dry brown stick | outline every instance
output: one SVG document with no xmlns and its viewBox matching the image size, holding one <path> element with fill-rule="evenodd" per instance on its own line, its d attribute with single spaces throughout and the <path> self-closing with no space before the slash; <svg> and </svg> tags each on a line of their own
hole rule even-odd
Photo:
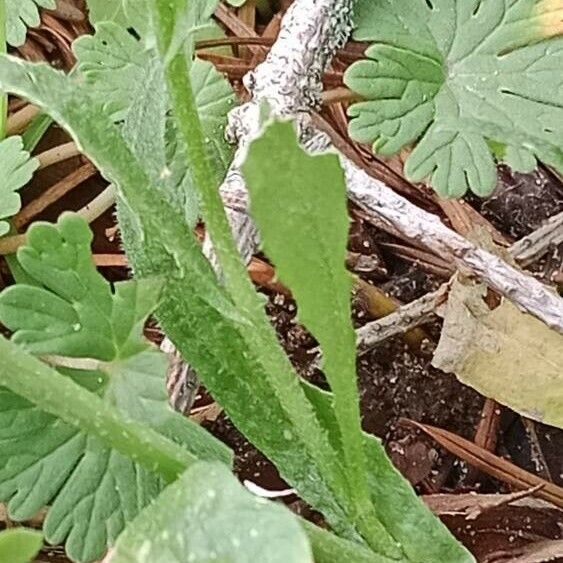
<svg viewBox="0 0 563 563">
<path fill-rule="evenodd" d="M 255 30 L 239 19 L 231 10 L 221 3 L 220 3 L 215 11 L 215 17 L 233 33 L 236 37 L 242 37 L 259 38 L 259 37 Z M 248 50 L 254 54 L 262 52 L 267 52 L 267 48 L 263 46 L 248 44 Z"/>
<path fill-rule="evenodd" d="M 237 10 L 237 14 L 240 20 L 250 28 L 254 30 L 256 23 L 256 4 L 255 0 L 248 0 Z M 238 55 L 244 59 L 253 57 L 253 52 L 249 50 L 247 46 L 238 47 Z"/>
<path fill-rule="evenodd" d="M 22 246 L 24 245 L 27 239 L 25 233 L 20 235 L 15 235 L 7 237 L 0 238 L 0 256 L 3 256 L 13 254 Z"/>
<path fill-rule="evenodd" d="M 281 23 L 281 17 L 280 13 L 276 13 L 272 18 L 264 30 L 261 39 L 267 42 L 272 45 L 279 32 Z M 259 64 L 264 61 L 268 52 L 264 50 L 263 52 L 254 54 L 251 61 L 251 67 L 254 68 Z"/>
<path fill-rule="evenodd" d="M 21 133 L 40 112 L 39 108 L 30 104 L 28 104 L 10 116 L 7 121 L 7 136 L 9 136 Z"/>
<path fill-rule="evenodd" d="M 82 155 L 75 142 L 69 142 L 49 149 L 35 156 L 39 162 L 39 170 L 77 156 Z"/>
<path fill-rule="evenodd" d="M 435 314 L 436 308 L 446 300 L 448 291 L 448 284 L 444 284 L 436 291 L 429 293 L 414 301 L 400 307 L 394 312 L 377 321 L 371 322 L 356 330 L 358 351 L 361 355 L 371 348 L 386 339 L 410 331 L 412 336 L 414 328 L 432 319 Z"/>
<path fill-rule="evenodd" d="M 51 187 L 46 190 L 38 197 L 20 211 L 13 219 L 13 224 L 16 229 L 19 229 L 27 224 L 35 217 L 52 204 L 56 202 L 67 193 L 98 172 L 92 163 L 87 163 L 74 171 Z"/>
<path fill-rule="evenodd" d="M 115 202 L 115 188 L 111 185 L 76 213 L 84 218 L 89 224 L 100 216 L 112 206 Z M 0 256 L 7 255 L 15 253 L 18 249 L 26 243 L 27 238 L 26 234 L 21 234 L 3 238 L 0 238 Z"/>
<path fill-rule="evenodd" d="M 528 472 L 508 461 L 499 457 L 467 440 L 445 430 L 410 420 L 402 421 L 421 430 L 440 444 L 443 448 L 484 472 L 520 490 L 542 486 L 536 491 L 536 496 L 544 499 L 563 509 L 563 488 L 541 478 L 534 474 Z"/>
</svg>

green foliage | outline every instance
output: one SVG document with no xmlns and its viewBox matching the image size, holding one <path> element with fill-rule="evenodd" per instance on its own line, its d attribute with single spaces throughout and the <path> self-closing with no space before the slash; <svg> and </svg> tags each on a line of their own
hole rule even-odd
<svg viewBox="0 0 563 563">
<path fill-rule="evenodd" d="M 0 236 L 4 236 L 9 232 L 10 228 L 9 222 L 5 221 L 19 211 L 21 207 L 21 201 L 18 191 L 29 182 L 38 166 L 37 160 L 30 157 L 29 153 L 23 149 L 23 143 L 21 137 L 13 136 L 0 141 Z"/>
<path fill-rule="evenodd" d="M 496 180 L 495 165 L 487 140 L 507 146 L 507 163 L 520 170 L 531 170 L 535 156 L 563 171 L 563 109 L 561 104 L 563 53 L 563 45 L 557 13 L 550 2 L 535 0 L 471 0 L 460 2 L 453 0 L 415 0 L 407 3 L 394 0 L 359 0 L 357 4 L 355 39 L 374 43 L 366 51 L 367 59 L 353 64 L 346 72 L 345 83 L 366 99 L 350 107 L 350 135 L 358 141 L 373 143 L 374 151 L 389 156 L 410 143 L 418 143 L 405 164 L 405 172 L 410 179 L 418 181 L 428 177 L 436 191 L 443 196 L 458 197 L 470 189 L 479 195 L 487 195 L 493 190 Z"/>
<path fill-rule="evenodd" d="M 146 12 L 146 0 L 114 0 L 110 2 L 106 0 L 87 0 L 88 13 L 90 22 L 94 24 L 101 22 L 114 22 L 123 27 L 129 27 L 131 24 L 131 13 L 135 8 L 137 4 L 142 5 Z"/>
<path fill-rule="evenodd" d="M 125 29 L 114 23 L 99 23 L 94 36 L 82 36 L 72 45 L 78 61 L 77 70 L 91 89 L 90 95 L 95 95 L 103 104 L 103 109 L 116 123 L 121 122 L 122 134 L 131 151 L 146 164 L 146 169 L 155 187 L 161 189 L 171 203 L 184 210 L 188 223 L 193 225 L 198 217 L 198 202 L 186 161 L 185 146 L 179 137 L 174 122 L 168 118 L 169 104 L 162 68 L 154 49 L 147 49 Z M 190 66 L 190 75 L 207 143 L 206 148 L 217 178 L 223 177 L 232 157 L 232 147 L 226 143 L 223 132 L 227 113 L 234 103 L 234 96 L 228 81 L 208 62 L 197 60 Z"/>
<path fill-rule="evenodd" d="M 461 544 L 453 540 L 449 531 L 439 519 L 435 518 L 428 507 L 417 495 L 409 483 L 393 465 L 388 457 L 380 440 L 373 436 L 364 433 L 363 440 L 367 459 L 369 491 L 374 503 L 377 516 L 394 539 L 400 543 L 407 561 L 415 563 L 426 563 L 430 561 L 469 563 L 474 560 Z M 330 393 L 322 391 L 306 382 L 301 383 L 308 397 L 315 408 L 317 415 L 323 426 L 328 431 L 332 443 L 339 447 L 341 441 L 339 427 L 332 408 L 333 397 Z"/>
<path fill-rule="evenodd" d="M 160 475 L 168 482 L 177 479 L 181 473 L 194 464 L 195 459 L 187 450 L 164 437 L 146 425 L 122 418 L 115 409 L 67 377 L 61 375 L 25 352 L 18 346 L 0 336 L 0 354 L 7 364 L 0 374 L 0 385 L 4 385 L 18 395 L 39 406 L 47 412 L 74 426 L 81 428 L 91 436 L 96 437 L 103 443 Z M 349 560 L 358 563 L 391 563 L 388 559 L 378 556 L 356 544 L 337 537 L 304 520 L 300 520 L 309 537 L 317 563 L 331 563 L 335 560 Z"/>
<path fill-rule="evenodd" d="M 110 559 L 111 563 L 175 563 L 218 560 L 233 563 L 252 563 L 265 560 L 269 563 L 312 563 L 313 559 L 307 537 L 296 519 L 284 506 L 268 502 L 254 496 L 244 489 L 226 467 L 218 464 L 198 463 L 189 468 L 179 480 L 165 490 L 154 504 L 144 510 L 121 536 Z"/>
<path fill-rule="evenodd" d="M 22 528 L 14 528 L 0 532 L 0 563 L 29 563 L 35 559 L 35 557 L 39 552 L 42 546 L 42 533 L 33 530 Z"/>
<path fill-rule="evenodd" d="M 154 190 L 141 162 L 133 156 L 117 127 L 99 111 L 99 106 L 77 79 L 67 77 L 47 66 L 24 63 L 8 58 L 0 58 L 0 87 L 29 99 L 40 106 L 70 132 L 106 177 L 120 188 L 120 223 L 129 257 L 138 276 L 162 276 L 165 282 L 162 302 L 157 312 L 163 328 L 183 354 L 197 370 L 208 389 L 226 410 L 233 421 L 258 448 L 275 461 L 282 474 L 296 486 L 305 499 L 324 513 L 336 528 L 350 537 L 359 537 L 348 520 L 339 498 L 345 498 L 345 486 L 338 456 L 331 449 L 317 422 L 311 407 L 300 389 L 294 372 L 265 320 L 264 334 L 269 338 L 270 348 L 264 350 L 263 334 L 237 309 L 221 287 L 182 213 Z M 274 354 L 282 369 L 270 370 L 264 364 Z"/>
<path fill-rule="evenodd" d="M 74 214 L 64 214 L 56 226 L 36 222 L 29 230 L 27 245 L 18 251 L 18 260 L 30 282 L 13 285 L 0 294 L 0 320 L 14 332 L 13 340 L 35 354 L 47 356 L 64 365 L 74 365 L 70 358 L 84 359 L 90 371 L 62 370 L 69 376 L 129 418 L 143 422 L 203 457 L 228 461 L 226 450 L 199 427 L 175 413 L 168 407 L 164 381 L 167 362 L 165 355 L 151 348 L 141 333 L 146 319 L 156 305 L 162 282 L 155 280 L 116 283 L 114 292 L 94 267 L 89 250 L 92 235 L 86 223 Z M 9 501 L 9 510 L 14 519 L 25 520 L 46 504 L 51 504 L 45 523 L 45 537 L 53 544 L 67 539 L 67 551 L 75 560 L 95 560 L 115 539 L 125 524 L 161 490 L 162 482 L 158 477 L 75 427 L 66 424 L 3 388 L 0 392 L 0 442 L 4 458 L 0 468 L 0 498 Z"/>
<path fill-rule="evenodd" d="M 93 236 L 84 220 L 72 214 L 63 214 L 56 226 L 45 223 L 35 223 L 29 231 L 26 245 L 18 251 L 18 262 L 32 280 L 33 285 L 17 284 L 6 289 L 0 296 L 0 319 L 14 333 L 13 340 L 38 356 L 48 354 L 81 358 L 93 358 L 107 362 L 131 357 L 148 349 L 149 344 L 142 335 L 144 321 L 156 306 L 162 283 L 158 280 L 129 281 L 115 284 L 113 294 L 108 283 L 97 271 L 91 259 L 90 246 Z"/>
<path fill-rule="evenodd" d="M 89 18 L 92 24 L 97 24 L 101 22 L 114 22 L 124 28 L 132 28 L 141 36 L 146 39 L 152 35 L 150 21 L 149 0 L 87 0 L 89 12 Z M 180 34 L 186 37 L 188 33 L 192 33 L 197 28 L 211 29 L 215 27 L 210 19 L 220 0 L 198 0 L 189 3 L 184 13 L 180 19 L 183 29 L 178 30 Z M 226 0 L 229 5 L 238 6 L 243 4 L 245 0 Z"/>
<path fill-rule="evenodd" d="M 398 540 L 409 561 L 471 561 L 470 557 L 451 537 L 447 530 L 416 497 L 410 486 L 392 466 L 379 442 L 372 437 L 362 436 L 359 423 L 358 402 L 355 379 L 355 334 L 351 325 L 350 299 L 351 279 L 344 267 L 348 228 L 344 177 L 336 155 L 308 156 L 298 145 L 292 123 L 277 123 L 268 127 L 259 139 L 251 144 L 243 170 L 251 196 L 251 210 L 260 232 L 267 255 L 274 260 L 279 277 L 291 290 L 297 302 L 299 320 L 308 327 L 323 349 L 324 367 L 334 394 L 325 393 L 307 384 L 302 385 L 319 419 L 328 432 L 332 442 L 347 458 L 350 483 L 366 499 L 372 497 L 381 530 L 377 537 Z M 350 447 L 355 440 L 359 442 L 355 451 Z M 274 153 L 277 159 L 269 158 Z"/>
<path fill-rule="evenodd" d="M 198 104 L 197 76 L 188 62 L 182 0 L 153 3 L 162 10 L 156 32 L 159 56 L 114 23 L 100 23 L 95 37 L 82 40 L 77 49 L 79 70 L 69 77 L 50 68 L 0 56 L 0 88 L 31 100 L 64 126 L 118 191 L 120 226 L 128 256 L 139 281 L 108 290 L 85 258 L 90 238 L 76 217 L 63 216 L 57 227 L 38 225 L 29 236 L 32 252 L 21 251 L 21 264 L 34 281 L 11 290 L 1 311 L 20 344 L 45 356 L 51 363 L 75 367 L 59 375 L 0 338 L 0 350 L 10 366 L 0 377 L 7 389 L 4 409 L 17 417 L 4 425 L 15 465 L 0 469 L 0 498 L 13 496 L 11 505 L 22 517 L 36 506 L 52 502 L 44 531 L 52 542 L 68 536 L 67 549 L 74 558 L 95 557 L 163 485 L 154 472 L 172 480 L 194 460 L 187 450 L 163 438 L 167 435 L 210 458 L 226 458 L 224 450 L 164 406 L 161 355 L 147 347 L 139 335 L 143 320 L 156 304 L 157 276 L 164 286 L 156 313 L 161 325 L 236 425 L 274 462 L 282 474 L 314 508 L 320 510 L 337 533 L 358 543 L 352 544 L 306 525 L 319 561 L 332 561 L 333 551 L 348 561 L 387 561 L 388 554 L 400 561 L 424 561 L 428 552 L 458 563 L 472 559 L 414 498 L 408 486 L 391 467 L 381 447 L 370 449 L 360 431 L 354 364 L 354 342 L 350 324 L 349 281 L 343 265 L 346 236 L 346 215 L 342 175 L 333 156 L 311 159 L 299 150 L 287 124 L 282 141 L 266 137 L 252 147 L 246 172 L 254 177 L 261 227 L 268 231 L 266 213 L 271 213 L 264 184 L 285 173 L 271 160 L 272 144 L 292 164 L 296 219 L 289 234 L 281 214 L 273 219 L 266 247 L 295 288 L 303 320 L 320 339 L 334 396 L 324 397 L 315 388 L 305 390 L 280 346 L 235 250 L 217 191 L 217 169 L 209 163 L 205 129 L 206 104 Z M 219 257 L 223 278 L 219 281 L 195 238 L 186 209 L 175 200 L 177 190 L 190 189 L 202 199 L 204 218 Z M 286 251 L 280 246 L 284 235 L 309 247 L 322 248 L 320 259 L 298 257 L 302 269 L 322 275 L 324 296 L 335 307 L 326 318 L 308 280 L 289 266 Z M 405 516 L 412 502 L 421 529 L 433 530 L 436 547 L 417 554 L 418 529 Z M 116 76 L 124 70 L 147 88 L 133 88 L 128 105 Z M 190 187 L 166 180 L 176 173 L 172 163 L 177 162 L 181 173 L 183 160 L 190 163 Z M 332 187 L 317 210 L 310 208 L 320 189 L 320 178 Z M 252 168 L 252 151 L 267 151 L 263 172 Z M 117 44 L 125 54 L 126 63 L 114 64 Z M 308 232 L 306 210 L 314 216 L 315 232 Z M 388 509 L 380 501 L 392 504 L 396 499 L 405 511 Z M 152 429 L 146 433 L 131 420 L 146 422 Z M 19 444 L 38 455 L 24 459 Z M 37 428 L 32 437 L 21 435 L 21 428 Z M 86 337 L 94 343 L 85 358 Z M 286 205 L 286 194 L 279 194 L 278 204 Z M 371 557 L 366 544 L 377 549 Z M 75 401 L 66 412 L 64 403 Z"/>
<path fill-rule="evenodd" d="M 266 253 L 274 262 L 280 278 L 291 290 L 297 302 L 300 321 L 309 328 L 320 344 L 324 354 L 324 370 L 333 391 L 335 411 L 342 440 L 346 445 L 342 450 L 345 461 L 350 491 L 362 513 L 362 526 L 373 527 L 380 548 L 390 549 L 393 543 L 375 519 L 367 490 L 366 467 L 360 425 L 359 400 L 356 384 L 355 334 L 352 326 L 350 300 L 352 280 L 345 268 L 345 258 L 349 224 L 346 203 L 346 192 L 344 176 L 336 155 L 309 156 L 298 146 L 292 123 L 277 123 L 267 128 L 260 138 L 252 143 L 242 169 L 251 195 L 252 215 L 259 229 Z"/>
<path fill-rule="evenodd" d="M 6 4 L 6 34 L 7 42 L 13 46 L 21 46 L 25 41 L 28 27 L 38 27 L 40 24 L 40 17 L 38 7 L 53 9 L 57 6 L 55 0 L 5 0 Z"/>
</svg>

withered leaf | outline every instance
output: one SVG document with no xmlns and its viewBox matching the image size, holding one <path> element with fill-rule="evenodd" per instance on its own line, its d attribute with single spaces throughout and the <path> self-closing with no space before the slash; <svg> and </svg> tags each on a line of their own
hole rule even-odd
<svg viewBox="0 0 563 563">
<path fill-rule="evenodd" d="M 483 285 L 468 285 L 458 280 L 453 282 L 447 304 L 444 309 L 444 324 L 441 337 L 432 362 L 434 366 L 448 373 L 455 373 L 459 380 L 472 387 L 484 395 L 497 401 L 528 417 L 554 426 L 563 427 L 563 336 L 550 329 L 540 321 L 519 311 L 513 304 L 506 300 L 492 312 L 483 301 L 486 289 Z"/>
</svg>

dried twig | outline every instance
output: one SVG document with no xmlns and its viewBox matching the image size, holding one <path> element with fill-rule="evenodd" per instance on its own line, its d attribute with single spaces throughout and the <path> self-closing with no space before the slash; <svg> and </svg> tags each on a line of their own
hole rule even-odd
<svg viewBox="0 0 563 563">
<path fill-rule="evenodd" d="M 499 257 L 482 249 L 447 227 L 435 216 L 419 208 L 393 192 L 381 182 L 371 177 L 345 158 L 341 160 L 346 172 L 350 199 L 367 213 L 373 213 L 390 223 L 406 237 L 450 260 L 461 270 L 468 271 L 479 278 L 500 294 L 510 299 L 520 308 L 536 317 L 563 334 L 563 300 L 552 291 L 529 275 L 510 265 Z"/>
<path fill-rule="evenodd" d="M 550 248 L 563 243 L 563 212 L 562 212 L 548 219 L 544 225 L 512 245 L 510 251 L 514 258 L 525 266 L 529 265 L 543 256 Z"/>
<path fill-rule="evenodd" d="M 509 484 L 518 489 L 529 489 L 538 487 L 535 493 L 536 496 L 554 504 L 559 508 L 563 508 L 563 489 L 555 484 L 547 481 L 476 445 L 472 442 L 446 430 L 408 420 L 403 420 L 404 423 L 419 429 L 432 438 L 448 451 L 462 459 L 469 464 L 494 477 Z"/>
<path fill-rule="evenodd" d="M 379 320 L 368 323 L 356 331 L 357 339 L 357 344 L 359 353 L 364 353 L 371 348 L 386 339 L 401 334 L 430 320 L 433 318 L 437 307 L 446 299 L 448 291 L 448 284 L 444 284 L 436 291 L 429 293 L 414 301 L 400 307 L 393 313 L 386 316 Z"/>
<path fill-rule="evenodd" d="M 260 100 L 267 99 L 276 115 L 298 116 L 302 127 L 304 144 L 317 150 L 330 148 L 330 141 L 325 134 L 317 134 L 307 121 L 308 113 L 319 105 L 322 87 L 321 76 L 332 55 L 345 38 L 350 29 L 349 21 L 351 2 L 335 0 L 297 0 L 287 12 L 278 38 L 264 63 L 245 77 L 245 84 L 254 97 L 251 102 L 233 110 L 231 117 L 230 135 L 240 143 L 234 166 L 221 192 L 235 192 L 241 201 L 246 197 L 245 186 L 238 169 L 244 146 L 255 136 L 259 123 L 258 117 Z M 563 333 L 563 301 L 556 294 L 536 280 L 489 252 L 480 248 L 444 225 L 437 216 L 423 210 L 392 191 L 383 183 L 371 177 L 343 155 L 341 161 L 346 173 L 349 196 L 364 212 L 388 223 L 403 236 L 452 261 L 456 266 L 477 276 L 502 295 L 510 299 L 521 308 L 545 322 L 549 326 Z M 256 238 L 247 236 L 252 230 L 237 209 L 233 226 L 245 223 L 244 238 L 234 229 L 243 256 L 252 255 Z"/>
</svg>

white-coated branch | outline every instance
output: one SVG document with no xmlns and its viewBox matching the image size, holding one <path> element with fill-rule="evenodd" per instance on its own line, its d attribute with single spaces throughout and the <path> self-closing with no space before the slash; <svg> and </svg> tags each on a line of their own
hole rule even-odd
<svg viewBox="0 0 563 563">
<path fill-rule="evenodd" d="M 258 246 L 257 232 L 247 212 L 248 198 L 245 184 L 239 168 L 244 162 L 246 147 L 259 134 L 261 106 L 266 101 L 274 115 L 302 120 L 303 137 L 310 137 L 311 133 L 307 127 L 311 108 L 319 105 L 322 92 L 322 76 L 337 49 L 343 46 L 350 33 L 353 0 L 297 0 L 288 10 L 284 17 L 278 37 L 264 62 L 244 77 L 244 84 L 253 97 L 249 102 L 232 110 L 229 115 L 229 125 L 226 133 L 228 138 L 237 144 L 235 156 L 220 191 L 227 211 L 228 219 L 239 251 L 246 264 L 250 261 Z M 194 398 L 195 374 L 191 368 L 180 361 L 172 344 L 166 337 L 161 348 L 171 356 L 167 379 L 172 406 L 184 412 L 190 408 Z M 203 251 L 220 275 L 211 239 L 206 235 L 204 240 Z"/>
<path fill-rule="evenodd" d="M 354 0 L 295 0 L 284 16 L 279 35 L 265 61 L 245 76 L 244 83 L 252 96 L 251 101 L 230 112 L 227 136 L 238 145 L 235 157 L 221 189 L 232 230 L 243 259 L 248 262 L 257 249 L 258 241 L 257 233 L 246 211 L 248 195 L 240 170 L 248 143 L 254 139 L 260 129 L 260 110 L 262 102 L 266 101 L 275 115 L 295 118 L 300 126 L 302 143 L 308 150 L 321 151 L 329 149 L 331 144 L 326 134 L 313 130 L 310 114 L 319 104 L 322 91 L 322 76 L 337 49 L 345 43 L 351 30 L 351 19 Z M 390 225 L 405 238 L 416 241 L 437 254 L 451 260 L 458 268 L 472 273 L 522 309 L 542 320 L 557 331 L 563 334 L 563 300 L 532 277 L 472 243 L 443 224 L 438 217 L 423 210 L 397 194 L 382 182 L 370 176 L 345 157 L 340 158 L 345 171 L 349 197 L 368 214 Z M 206 237 L 203 251 L 217 268 L 211 241 Z M 179 385 L 185 385 L 184 377 L 179 377 Z"/>
<path fill-rule="evenodd" d="M 345 40 L 350 30 L 350 13 L 353 2 L 342 0 L 295 0 L 284 18 L 279 36 L 265 62 L 245 77 L 245 84 L 253 96 L 253 100 L 232 112 L 229 133 L 243 147 L 254 137 L 259 125 L 259 103 L 266 99 L 276 114 L 297 117 L 302 127 L 302 140 L 309 149 L 322 150 L 331 146 L 325 134 L 313 131 L 308 119 L 310 113 L 319 103 L 322 73 L 335 51 Z M 382 182 L 370 176 L 342 155 L 340 159 L 345 170 L 349 197 L 367 213 L 391 225 L 407 239 L 414 240 L 437 254 L 450 260 L 459 268 L 472 273 L 522 309 L 540 319 L 563 334 L 563 300 L 540 282 L 491 253 L 480 248 L 444 225 L 438 217 L 423 210 L 397 194 Z M 234 197 L 239 204 L 229 212 L 235 226 L 242 221 L 246 191 L 238 167 L 244 152 L 239 149 L 233 168 L 222 190 L 226 204 Z M 256 238 L 255 233 L 252 240 L 236 237 L 246 259 L 255 249 Z M 239 231 L 234 228 L 235 237 Z"/>
<path fill-rule="evenodd" d="M 522 309 L 543 321 L 558 332 L 563 333 L 563 300 L 553 291 L 529 275 L 510 265 L 499 257 L 479 247 L 444 225 L 438 217 L 419 208 L 394 192 L 383 183 L 371 177 L 343 156 L 341 160 L 346 173 L 349 197 L 368 214 L 374 214 L 392 224 L 404 237 L 416 241 L 440 256 L 452 261 L 457 267 L 476 276 L 500 294 L 509 299 Z"/>
<path fill-rule="evenodd" d="M 322 90 L 322 77 L 335 52 L 345 44 L 350 32 L 353 0 L 296 0 L 288 10 L 283 19 L 278 37 L 264 61 L 244 77 L 243 83 L 252 96 L 250 101 L 232 110 L 229 115 L 229 125 L 226 132 L 227 137 L 237 144 L 236 155 L 220 190 L 227 209 L 229 221 L 243 259 L 248 262 L 256 251 L 258 240 L 256 232 L 247 212 L 247 190 L 239 168 L 244 161 L 247 145 L 259 134 L 261 123 L 261 110 L 263 103 L 267 103 L 274 116 L 297 119 L 300 123 L 304 139 L 312 136 L 308 127 L 311 109 L 320 105 Z M 214 265 L 216 265 L 210 239 L 205 238 L 204 251 Z"/>
</svg>

